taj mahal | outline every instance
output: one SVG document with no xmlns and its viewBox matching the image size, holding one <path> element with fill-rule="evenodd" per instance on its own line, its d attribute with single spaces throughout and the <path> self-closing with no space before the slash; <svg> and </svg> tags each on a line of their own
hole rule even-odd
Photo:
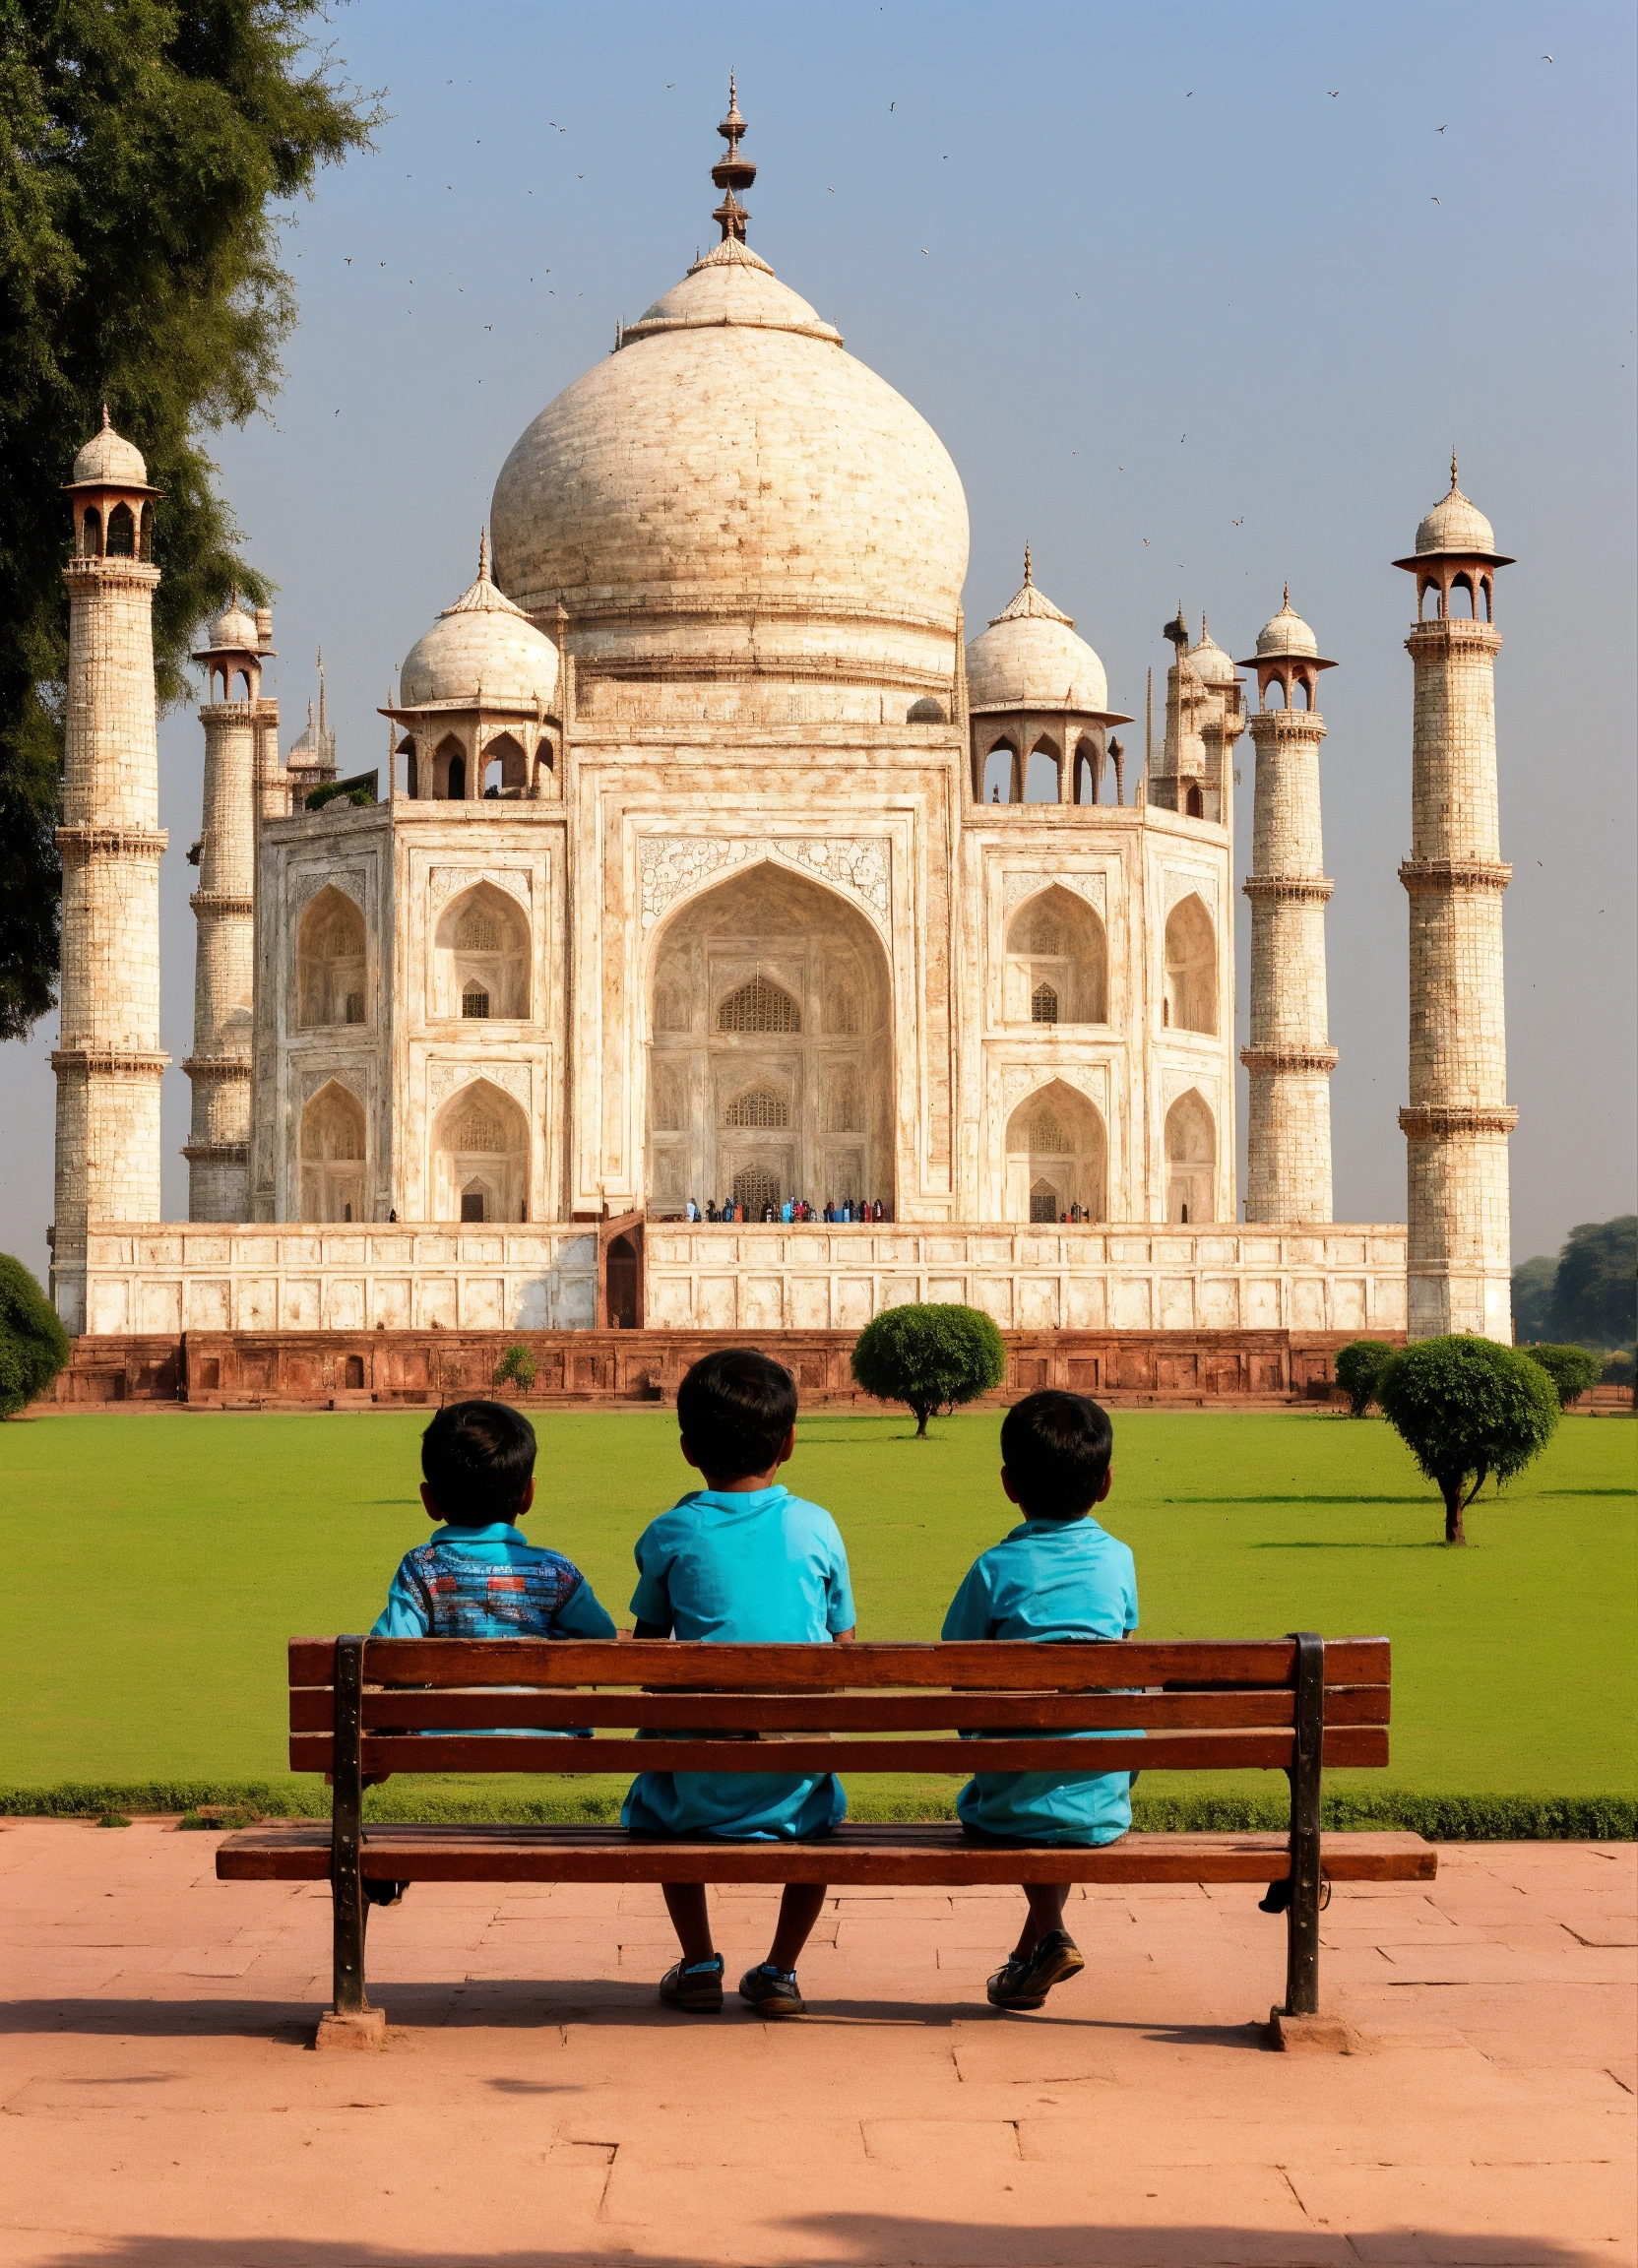
<svg viewBox="0 0 1638 2268">
<path fill-rule="evenodd" d="M 1333 1221 L 1321 775 L 1321 641 L 1286 598 L 1239 660 L 1177 616 L 1163 689 L 1117 681 L 1025 557 L 1018 596 L 974 636 L 962 613 L 970 532 L 961 475 L 935 432 L 748 242 L 746 126 L 731 95 L 714 178 L 720 240 L 534 419 L 500 469 L 473 578 L 407 652 L 375 771 L 344 773 L 325 712 L 282 754 L 270 613 L 231 603 L 207 631 L 193 1049 L 177 1068 L 159 1046 L 158 769 L 150 617 L 158 495 L 137 447 L 104 424 L 72 467 L 73 527 L 53 1296 L 76 1335 L 645 1330 L 848 1331 L 901 1298 L 971 1299 L 1012 1331 L 1510 1333 L 1506 1094 L 1493 687 L 1495 536 L 1452 477 L 1397 565 L 1415 581 L 1413 793 L 1403 877 L 1411 921 L 1406 1223 Z M 188 1221 L 160 1220 L 160 1085 L 192 1083 Z M 1234 900 L 1250 899 L 1247 1178 L 1236 1186 Z M 1236 850 L 1232 788 L 1242 756 L 1256 766 L 1252 844 Z M 1024 799 L 1046 761 L 1057 795 Z"/>
</svg>

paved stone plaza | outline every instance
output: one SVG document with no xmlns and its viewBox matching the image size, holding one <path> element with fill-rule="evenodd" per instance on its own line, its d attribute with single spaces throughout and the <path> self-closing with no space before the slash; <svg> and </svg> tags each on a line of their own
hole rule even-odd
<svg viewBox="0 0 1638 2268">
<path fill-rule="evenodd" d="M 328 1890 L 217 1883 L 214 1834 L 10 1822 L 0 1836 L 8 2013 L 1 2092 L 6 2262 L 20 2268 L 560 2268 L 580 2263 L 843 2263 L 848 2268 L 1190 2268 L 1197 2263 L 1556 2268 L 1634 2260 L 1635 1862 L 1631 1846 L 1472 1846 L 1443 1849 L 1433 1886 L 1338 1889 L 1324 1922 L 1326 2001 L 1361 2032 L 1361 2052 L 1340 2057 L 1269 2052 L 1257 2028 L 1283 1977 L 1283 1934 L 1244 1888 L 1073 1892 L 1069 1918 L 1089 1967 L 1036 2017 L 995 2016 L 981 1990 L 1017 1921 L 1010 1893 L 849 1892 L 832 1901 L 801 1970 L 814 2016 L 781 2030 L 732 2005 L 717 2020 L 669 2016 L 653 1995 L 672 1948 L 657 1891 L 425 1884 L 372 1924 L 371 1984 L 393 2026 L 384 2052 L 314 2054 L 306 2048 L 329 1983 Z M 730 1974 L 764 1952 L 772 1898 L 730 1889 L 717 1907 Z"/>
</svg>

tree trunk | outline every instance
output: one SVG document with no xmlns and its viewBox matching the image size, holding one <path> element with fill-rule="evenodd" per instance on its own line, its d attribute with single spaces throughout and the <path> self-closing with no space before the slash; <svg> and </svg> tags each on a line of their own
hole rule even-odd
<svg viewBox="0 0 1638 2268">
<path fill-rule="evenodd" d="M 917 1420 L 916 1439 L 922 1439 L 926 1437 L 928 1418 L 931 1413 L 926 1405 L 913 1405 Z"/>
<path fill-rule="evenodd" d="M 1461 1479 L 1447 1485 L 1442 1488 L 1445 1506 L 1445 1543 L 1449 1545 L 1465 1545 L 1464 1503 Z"/>
</svg>

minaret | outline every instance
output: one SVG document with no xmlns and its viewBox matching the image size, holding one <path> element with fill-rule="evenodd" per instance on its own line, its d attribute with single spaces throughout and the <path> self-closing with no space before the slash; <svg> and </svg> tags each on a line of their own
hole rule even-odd
<svg viewBox="0 0 1638 2268">
<path fill-rule="evenodd" d="M 111 429 L 104 407 L 102 429 L 78 453 L 71 483 L 75 553 L 63 570 L 70 605 L 63 824 L 56 834 L 62 856 L 61 1039 L 52 1058 L 57 1084 L 52 1298 L 71 1333 L 86 1329 L 85 1275 L 89 1223 L 158 1221 L 160 1216 L 160 1079 L 168 1059 L 159 1045 L 158 861 L 168 839 L 158 827 L 158 757 L 151 602 L 160 577 L 151 559 L 155 489 L 140 452 Z"/>
<path fill-rule="evenodd" d="M 1418 526 L 1414 554 L 1394 564 L 1417 577 L 1418 616 L 1407 642 L 1415 672 L 1412 850 L 1399 872 L 1410 899 L 1410 1103 L 1399 1115 L 1408 1140 L 1409 1337 L 1466 1333 L 1511 1342 L 1510 1226 L 1508 1137 L 1518 1114 L 1506 1102 L 1502 900 L 1512 869 L 1500 860 L 1492 664 L 1502 643 L 1493 625 L 1493 571 L 1512 562 L 1495 551 L 1491 525 L 1460 490 L 1453 454 L 1450 490 Z M 1452 616 L 1452 598 L 1466 592 L 1469 614 Z M 1435 594 L 1436 612 L 1422 619 L 1427 593 Z"/>
<path fill-rule="evenodd" d="M 190 1221 L 238 1223 L 248 1221 L 255 846 L 259 748 L 277 740 L 277 706 L 261 698 L 261 663 L 267 653 L 262 621 L 241 608 L 235 601 L 211 625 L 209 644 L 192 658 L 207 669 L 209 700 L 199 711 L 206 742 L 202 839 L 196 850 L 201 881 L 191 900 L 197 922 L 194 1042 L 184 1067 L 193 1085 L 192 1119 L 188 1145 Z"/>
<path fill-rule="evenodd" d="M 1319 657 L 1313 630 L 1291 608 L 1288 586 L 1282 608 L 1258 636 L 1255 655 L 1239 665 L 1257 673 L 1258 709 L 1248 723 L 1256 753 L 1252 866 L 1243 888 L 1252 905 L 1249 1043 L 1239 1055 L 1249 1072 L 1247 1220 L 1251 1222 L 1330 1222 L 1334 1216 L 1328 1080 L 1338 1058 L 1329 1042 L 1324 912 L 1335 885 L 1324 876 L 1318 753 L 1326 728 L 1316 705 L 1317 673 L 1335 665 Z M 1282 699 L 1270 706 L 1274 686 Z"/>
</svg>

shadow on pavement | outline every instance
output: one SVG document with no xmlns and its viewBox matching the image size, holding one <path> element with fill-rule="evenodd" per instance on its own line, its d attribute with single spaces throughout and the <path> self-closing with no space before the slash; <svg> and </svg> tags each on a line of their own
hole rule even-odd
<svg viewBox="0 0 1638 2268">
<path fill-rule="evenodd" d="M 1591 2268 L 1593 2254 L 1537 2237 L 1465 2237 L 1456 2251 L 1442 2238 L 1414 2229 L 1280 2231 L 1223 2225 L 987 2225 L 911 2217 L 842 2214 L 814 2216 L 768 2227 L 762 2259 L 790 2268 L 1346 2268 L 1364 2259 L 1388 2267 L 1435 2259 L 1459 2259 L 1463 2268 Z M 231 2239 L 132 2235 L 38 2257 L 42 2268 L 602 2268 L 615 2258 L 637 2268 L 700 2268 L 706 2254 L 646 2248 L 638 2229 L 611 2223 L 597 2247 L 427 2250 L 347 2240 L 307 2240 L 265 2236 Z M 741 2230 L 731 2256 L 750 2258 Z"/>
</svg>

